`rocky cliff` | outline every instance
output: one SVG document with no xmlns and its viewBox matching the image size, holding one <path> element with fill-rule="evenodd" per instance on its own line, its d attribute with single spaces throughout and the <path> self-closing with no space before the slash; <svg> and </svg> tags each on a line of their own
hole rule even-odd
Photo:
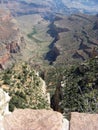
<svg viewBox="0 0 98 130">
<path fill-rule="evenodd" d="M 63 117 L 61 113 L 55 112 L 51 110 L 40 110 L 22 109 L 16 109 L 14 112 L 10 113 L 9 114 L 8 107 L 8 103 L 10 99 L 10 98 L 7 93 L 5 93 L 1 88 L 0 91 L 0 130 L 32 130 L 30 129 L 39 130 L 98 130 L 98 122 L 97 124 L 98 118 L 98 114 L 93 114 L 79 113 L 75 112 L 71 113 L 71 117 L 70 122 Z"/>
<path fill-rule="evenodd" d="M 0 120 L 1 118 L 1 117 L 8 113 L 9 113 L 9 106 L 8 108 L 9 104 L 10 98 L 8 94 L 9 93 L 4 92 L 3 89 L 0 88 Z"/>
<path fill-rule="evenodd" d="M 23 38 L 21 34 L 17 25 L 17 24 L 16 20 L 12 17 L 9 11 L 4 9 L 0 9 L 0 68 L 4 68 L 9 61 L 10 58 L 10 60 L 12 59 L 12 55 L 15 53 L 17 53 L 21 51 L 21 45 L 22 47 L 24 40 L 23 42 Z"/>
<path fill-rule="evenodd" d="M 77 61 L 82 61 L 95 56 L 98 55 L 97 49 L 96 49 L 98 45 L 98 35 L 97 37 L 98 29 L 97 25 L 98 23 L 98 17 L 96 16 L 91 16 L 82 14 L 78 14 L 69 16 L 65 16 L 61 15 L 58 14 L 55 18 L 53 22 L 50 24 L 48 33 L 55 39 L 51 42 L 51 43 L 49 47 L 50 49 L 48 53 L 46 55 L 45 59 L 46 59 L 51 62 L 57 61 L 55 62 L 58 63 L 65 63 L 66 61 L 67 65 L 69 62 L 70 64 Z"/>
<path fill-rule="evenodd" d="M 41 79 L 36 71 L 27 64 L 25 63 L 19 63 L 12 67 L 12 69 L 4 70 L 4 71 L 0 73 L 0 79 L 1 87 L 4 88 L 8 91 L 8 92 L 11 97 L 11 101 L 10 99 L 9 105 L 10 111 L 12 111 L 16 108 L 23 108 L 40 109 L 50 109 L 50 100 L 49 93 L 46 92 L 46 86 L 45 82 Z M 7 88 L 3 85 L 8 86 L 6 87 L 10 89 L 6 89 Z"/>
</svg>

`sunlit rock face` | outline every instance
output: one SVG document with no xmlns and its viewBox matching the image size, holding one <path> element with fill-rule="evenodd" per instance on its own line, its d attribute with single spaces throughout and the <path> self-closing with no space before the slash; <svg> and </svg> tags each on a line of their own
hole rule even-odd
<svg viewBox="0 0 98 130">
<path fill-rule="evenodd" d="M 60 113 L 49 110 L 35 110 L 27 109 L 21 110 L 23 109 L 17 109 L 19 110 L 15 110 L 12 114 L 5 116 L 3 121 L 4 129 L 5 130 L 69 130 L 67 129 L 69 128 L 64 126 L 68 126 L 68 121 L 65 121 L 65 125 L 63 125 L 63 117 L 61 113 L 60 115 Z"/>
<path fill-rule="evenodd" d="M 10 60 L 12 59 L 12 54 L 15 54 L 21 51 L 21 47 L 23 44 L 22 45 L 23 41 L 23 38 L 18 27 L 17 22 L 11 15 L 11 14 L 8 10 L 1 8 L 0 11 L 0 67 L 1 69 L 4 68 L 5 64 Z"/>
<path fill-rule="evenodd" d="M 3 122 L 3 118 L 5 115 L 10 113 L 9 110 L 9 106 L 8 108 L 9 104 L 10 98 L 8 94 L 9 93 L 4 92 L 0 87 L 0 130 L 4 130 L 3 124 L 2 120 Z"/>
<path fill-rule="evenodd" d="M 70 130 L 98 130 L 98 114 L 92 114 L 82 113 L 75 112 L 71 113 Z"/>
<path fill-rule="evenodd" d="M 8 105 L 9 106 L 8 104 L 10 100 L 10 98 L 8 94 L 9 93 L 4 92 L 0 87 L 0 116 L 2 116 L 8 113 L 9 113 Z"/>
</svg>

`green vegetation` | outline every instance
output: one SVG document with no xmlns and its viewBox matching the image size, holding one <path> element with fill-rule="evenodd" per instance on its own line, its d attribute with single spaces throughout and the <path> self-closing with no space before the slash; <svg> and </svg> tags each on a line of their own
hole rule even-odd
<svg viewBox="0 0 98 130">
<path fill-rule="evenodd" d="M 61 103 L 61 107 L 63 107 L 63 111 L 66 113 L 67 112 L 75 111 L 82 112 L 89 112 L 91 113 L 98 112 L 98 80 L 98 60 L 96 57 L 95 59 L 91 59 L 88 61 L 82 64 L 77 66 L 73 66 L 68 70 L 65 71 L 65 73 L 64 77 L 63 82 L 62 82 L 64 86 L 62 91 L 63 93 L 63 99 Z"/>
<path fill-rule="evenodd" d="M 36 28 L 34 27 L 32 32 L 27 35 L 28 37 L 29 38 L 33 40 L 37 43 L 41 43 L 44 42 L 34 36 L 35 35 L 37 34 Z"/>
<path fill-rule="evenodd" d="M 94 113 L 98 112 L 98 59 L 97 57 L 88 60 L 83 63 L 79 65 L 74 65 L 66 67 L 64 65 L 53 67 L 51 67 L 44 72 L 44 77 L 46 82 L 48 86 L 48 91 L 51 92 L 51 105 L 54 110 L 62 112 L 66 115 L 67 114 L 73 111 L 84 112 Z M 48 109 L 49 105 L 45 94 L 43 94 L 42 87 L 42 82 L 35 72 L 30 66 L 25 63 L 22 64 L 16 65 L 11 69 L 9 69 L 3 72 L 2 77 L 3 84 L 5 84 L 9 86 L 9 90 L 8 91 L 10 96 L 12 97 L 10 103 L 10 111 L 14 110 L 15 106 L 17 108 L 25 108 L 40 109 L 44 109 L 42 108 Z"/>
<path fill-rule="evenodd" d="M 52 90 L 50 89 L 55 88 L 54 94 L 52 97 L 52 101 L 54 104 L 53 108 L 56 109 L 56 107 L 58 111 L 61 111 L 66 114 L 65 115 L 73 111 L 84 112 L 94 113 L 98 112 L 98 58 L 93 58 L 79 65 L 75 65 L 68 67 L 60 67 L 58 66 L 59 69 L 55 69 L 55 71 L 51 71 L 49 75 L 47 75 L 51 77 L 51 81 L 49 81 L 49 77 L 48 76 L 47 83 L 47 84 L 51 85 L 49 86 L 49 90 Z M 54 79 L 52 78 L 55 77 Z M 58 100 L 58 104 L 57 102 Z"/>
<path fill-rule="evenodd" d="M 32 36 L 37 33 L 36 28 L 33 28 L 33 31 L 27 35 L 28 37 L 28 38 L 32 39 Z"/>
<path fill-rule="evenodd" d="M 9 69 L 5 71 L 4 72 L 2 75 L 1 81 L 2 79 L 3 83 L 4 84 L 9 86 L 9 91 L 8 89 L 9 94 L 11 97 L 10 103 L 9 106 L 11 111 L 13 111 L 15 107 L 18 108 L 23 108 L 40 109 L 45 109 L 43 108 L 48 109 L 49 107 L 49 106 L 46 95 L 43 91 L 42 89 L 43 83 L 41 79 L 31 67 L 25 63 L 21 63 L 23 64 L 16 64 L 13 68 L 9 70 Z"/>
</svg>

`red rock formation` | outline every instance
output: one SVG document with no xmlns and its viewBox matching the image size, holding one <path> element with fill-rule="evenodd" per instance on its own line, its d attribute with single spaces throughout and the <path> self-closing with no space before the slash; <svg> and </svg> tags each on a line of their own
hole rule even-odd
<svg viewBox="0 0 98 130">
<path fill-rule="evenodd" d="M 17 22 L 13 18 L 8 10 L 6 10 L 0 9 L 0 66 L 1 66 L 7 63 L 7 62 L 10 58 L 13 53 L 17 53 L 20 52 L 20 48 L 21 48 L 23 41 L 24 43 L 23 38 L 20 33 L 19 29 L 17 25 Z"/>
<path fill-rule="evenodd" d="M 94 114 L 80 113 L 75 112 L 71 113 L 70 130 L 98 130 L 98 114 Z"/>
<path fill-rule="evenodd" d="M 3 64 L 4 65 L 10 57 L 10 54 L 8 53 L 6 54 L 1 57 L 0 58 L 0 64 Z"/>
<path fill-rule="evenodd" d="M 17 42 L 12 41 L 12 43 L 8 44 L 6 47 L 7 50 L 11 53 L 17 53 L 20 49 L 20 47 Z"/>
</svg>

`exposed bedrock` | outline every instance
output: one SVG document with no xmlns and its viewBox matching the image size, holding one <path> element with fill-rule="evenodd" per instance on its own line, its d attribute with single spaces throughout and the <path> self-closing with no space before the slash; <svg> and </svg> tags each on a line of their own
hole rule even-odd
<svg viewBox="0 0 98 130">
<path fill-rule="evenodd" d="M 13 53 L 17 53 L 21 51 L 21 49 L 24 45 L 24 38 L 23 38 L 17 25 L 17 21 L 13 18 L 8 10 L 6 10 L 0 9 L 0 68 L 3 68 L 5 65 L 9 60 L 10 59 L 11 59 Z"/>
</svg>

